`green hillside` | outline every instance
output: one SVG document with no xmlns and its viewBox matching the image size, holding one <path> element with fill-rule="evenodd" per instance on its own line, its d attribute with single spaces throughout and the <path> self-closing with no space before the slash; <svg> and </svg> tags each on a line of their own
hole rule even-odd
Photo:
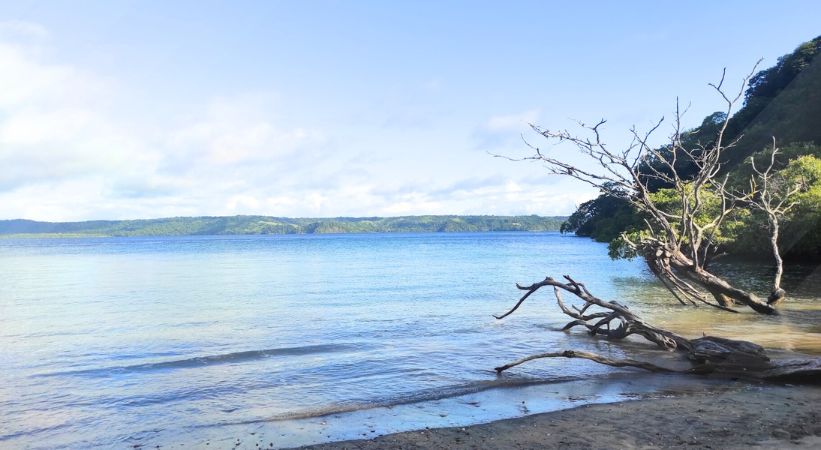
<svg viewBox="0 0 821 450">
<path fill-rule="evenodd" d="M 751 86 L 747 89 L 745 105 L 730 121 L 730 139 L 740 136 L 739 142 L 732 150 L 727 152 L 727 167 L 736 167 L 752 154 L 770 146 L 774 136 L 779 146 L 784 146 L 794 143 L 812 143 L 821 144 L 821 58 L 816 57 L 821 51 L 821 36 L 799 46 L 794 52 L 782 57 L 774 67 L 759 72 L 751 81 Z"/>
<path fill-rule="evenodd" d="M 365 218 L 340 217 L 336 218 L 291 218 L 259 216 L 203 217 L 184 217 L 138 220 L 67 222 L 41 222 L 21 219 L 11 220 L 0 220 L 0 235 L 31 235 L 35 236 L 56 235 L 83 236 L 156 236 L 298 234 L 401 232 L 481 232 L 504 231 L 557 231 L 567 217 L 515 216 L 448 216 L 369 217 Z"/>
<path fill-rule="evenodd" d="M 800 197 L 800 205 L 784 220 L 787 231 L 783 244 L 788 257 L 821 260 L 821 196 L 814 194 L 821 182 L 814 174 L 821 157 L 821 56 L 821 36 L 800 45 L 795 51 L 781 57 L 774 66 L 760 71 L 753 76 L 744 98 L 744 105 L 729 121 L 725 142 L 738 140 L 737 144 L 723 153 L 723 171 L 729 174 L 731 183 L 741 190 L 747 184 L 751 173 L 749 157 L 755 154 L 761 168 L 767 159 L 774 136 L 781 151 L 776 168 L 782 171 L 792 164 L 790 171 L 797 172 L 801 166 L 800 182 L 808 185 L 808 190 Z M 627 201 L 603 195 L 581 205 L 562 227 L 562 232 L 572 232 L 604 242 L 614 241 L 623 231 L 642 228 L 645 224 Z M 768 255 L 768 250 L 760 238 L 761 227 L 767 228 L 762 218 L 754 214 L 743 218 L 736 218 L 732 235 L 727 235 L 726 248 L 733 253 L 760 256 Z M 720 125 L 726 117 L 725 113 L 716 112 L 705 118 L 699 126 L 683 133 L 682 141 L 688 148 L 709 147 L 713 145 Z M 677 160 L 677 172 L 685 179 L 694 175 L 696 168 L 690 161 Z M 669 187 L 658 181 L 650 180 L 650 188 L 655 191 Z M 650 169 L 644 166 L 643 173 L 650 173 Z"/>
</svg>

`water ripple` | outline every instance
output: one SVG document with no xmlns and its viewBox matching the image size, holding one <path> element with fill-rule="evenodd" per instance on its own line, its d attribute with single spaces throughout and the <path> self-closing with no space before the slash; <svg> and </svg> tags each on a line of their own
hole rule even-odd
<svg viewBox="0 0 821 450">
<path fill-rule="evenodd" d="M 231 363 L 245 362 L 277 356 L 295 356 L 322 353 L 331 353 L 360 350 L 372 347 L 361 344 L 321 344 L 296 347 L 291 347 L 244 351 L 161 362 L 122 366 L 53 372 L 32 375 L 32 377 L 49 377 L 73 375 L 106 377 L 111 375 L 138 372 L 192 368 Z"/>
</svg>

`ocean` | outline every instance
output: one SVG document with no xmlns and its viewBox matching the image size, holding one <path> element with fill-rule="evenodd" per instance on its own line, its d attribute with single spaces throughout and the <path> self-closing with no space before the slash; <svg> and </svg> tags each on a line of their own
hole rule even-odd
<svg viewBox="0 0 821 450">
<path fill-rule="evenodd" d="M 491 316 L 506 311 L 521 295 L 514 283 L 529 284 L 549 276 L 572 275 L 600 298 L 620 300 L 664 324 L 684 327 L 696 313 L 699 328 L 740 336 L 759 318 L 746 312 L 726 323 L 727 313 L 703 309 L 693 314 L 673 302 L 640 261 L 610 261 L 605 244 L 557 233 L 440 233 L 432 234 L 382 234 L 32 239 L 0 239 L 0 448 L 137 448 L 188 442 L 194 447 L 231 442 L 239 431 L 281 432 L 276 445 L 308 443 L 348 436 L 323 418 L 357 415 L 366 421 L 370 411 L 395 411 L 424 405 L 431 418 L 415 417 L 412 427 L 466 422 L 448 422 L 449 401 L 519 389 L 632 374 L 587 362 L 535 361 L 497 377 L 493 367 L 529 354 L 574 348 L 620 357 L 631 348 L 594 340 L 581 331 L 565 333 L 556 330 L 569 320 L 561 315 L 549 290 L 533 295 L 516 313 L 501 321 Z M 807 320 L 797 314 L 776 320 L 781 334 L 764 343 L 773 347 L 812 351 L 818 347 L 818 314 Z M 817 272 L 805 270 L 784 282 L 797 286 L 799 310 L 817 313 Z"/>
</svg>

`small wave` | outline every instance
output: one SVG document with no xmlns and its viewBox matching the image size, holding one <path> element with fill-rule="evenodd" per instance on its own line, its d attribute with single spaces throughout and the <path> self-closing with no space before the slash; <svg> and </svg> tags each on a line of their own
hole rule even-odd
<svg viewBox="0 0 821 450">
<path fill-rule="evenodd" d="M 65 371 L 45 373 L 32 375 L 34 377 L 47 377 L 71 375 L 99 376 L 103 377 L 115 374 L 202 367 L 223 364 L 249 361 L 278 356 L 294 356 L 321 353 L 329 353 L 359 350 L 363 349 L 363 344 L 320 344 L 307 346 L 279 348 L 260 350 L 253 350 L 167 361 L 123 366 Z"/>
<path fill-rule="evenodd" d="M 39 433 L 51 432 L 59 430 L 68 428 L 73 425 L 67 422 L 48 426 L 43 426 L 30 429 L 10 432 L 7 434 L 0 434 L 0 442 L 15 439 L 24 436 L 31 435 L 35 435 Z"/>
<path fill-rule="evenodd" d="M 531 378 L 512 378 L 504 377 L 491 380 L 485 380 L 441 388 L 420 391 L 399 397 L 358 403 L 348 403 L 284 413 L 263 418 L 250 420 L 231 422 L 220 422 L 217 426 L 232 425 L 245 425 L 259 423 L 306 419 L 326 416 L 376 408 L 388 408 L 401 405 L 433 401 L 481 392 L 488 390 L 502 388 L 511 388 L 560 383 L 579 380 L 583 378 L 570 376 L 547 379 Z M 198 425 L 193 428 L 207 428 L 215 425 Z"/>
</svg>

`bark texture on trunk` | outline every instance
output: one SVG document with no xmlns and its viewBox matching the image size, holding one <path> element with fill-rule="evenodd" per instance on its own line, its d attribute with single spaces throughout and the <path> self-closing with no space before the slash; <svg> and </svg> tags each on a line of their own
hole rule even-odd
<svg viewBox="0 0 821 450">
<path fill-rule="evenodd" d="M 687 277 L 696 280 L 698 283 L 715 296 L 723 296 L 733 300 L 734 302 L 744 304 L 759 313 L 772 315 L 779 314 L 776 309 L 759 299 L 755 294 L 736 288 L 723 279 L 703 269 L 693 266 L 692 262 L 682 254 L 678 253 L 671 258 L 671 266 L 676 270 L 685 273 Z"/>
<path fill-rule="evenodd" d="M 778 311 L 770 304 L 761 300 L 754 294 L 735 287 L 722 278 L 713 274 L 694 262 L 680 250 L 669 247 L 662 243 L 656 243 L 644 249 L 643 254 L 648 265 L 654 273 L 682 304 L 691 304 L 696 306 L 700 303 L 721 309 L 736 312 L 731 307 L 736 304 L 744 304 L 760 314 L 777 315 Z M 716 302 L 710 302 L 704 291 L 710 294 Z"/>
<path fill-rule="evenodd" d="M 781 288 L 780 284 L 783 273 L 783 261 L 781 257 L 778 245 L 779 231 L 779 223 L 778 218 L 773 215 L 770 219 L 771 229 L 771 237 L 770 241 L 773 254 L 776 264 L 776 273 L 774 279 L 772 292 L 767 299 L 767 304 L 775 306 L 782 302 L 786 296 L 786 292 Z"/>
</svg>

